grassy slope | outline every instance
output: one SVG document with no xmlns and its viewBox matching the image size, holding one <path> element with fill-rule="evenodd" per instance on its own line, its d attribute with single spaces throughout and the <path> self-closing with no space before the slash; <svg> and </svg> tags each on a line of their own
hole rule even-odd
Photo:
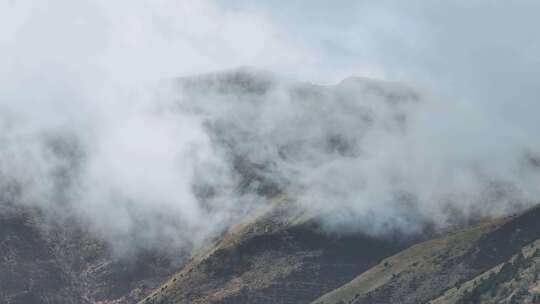
<svg viewBox="0 0 540 304">
<path fill-rule="evenodd" d="M 508 260 L 463 283 L 448 290 L 441 296 L 429 302 L 431 304 L 505 303 L 540 303 L 540 283 L 539 279 L 540 271 L 540 239 L 522 248 L 522 249 Z"/>
<path fill-rule="evenodd" d="M 459 286 L 465 282 L 508 260 L 525 246 L 540 238 L 540 208 L 534 208 L 519 215 L 478 225 L 437 239 L 418 244 L 383 261 L 378 265 L 363 273 L 348 283 L 316 300 L 316 304 L 345 303 L 425 303 L 437 298 L 455 286 Z"/>
<path fill-rule="evenodd" d="M 160 288 L 156 290 L 140 303 L 173 303 L 296 303 L 308 303 L 323 293 L 329 291 L 353 278 L 357 274 L 374 265 L 383 258 L 403 249 L 410 243 L 387 240 L 379 240 L 360 235 L 343 237 L 331 236 L 318 232 L 315 224 L 314 215 L 308 216 L 300 212 L 296 213 L 285 202 L 273 206 L 238 225 L 225 235 L 222 240 L 202 254 L 193 258 L 192 262 Z"/>
</svg>

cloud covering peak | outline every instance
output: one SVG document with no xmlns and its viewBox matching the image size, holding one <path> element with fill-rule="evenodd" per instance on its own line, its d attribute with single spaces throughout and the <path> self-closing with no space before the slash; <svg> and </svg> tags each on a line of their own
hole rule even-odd
<svg viewBox="0 0 540 304">
<path fill-rule="evenodd" d="M 535 4 L 524 1 L 510 9 L 482 2 L 444 4 L 448 17 L 430 3 L 365 2 L 349 9 L 312 6 L 330 13 L 324 17 L 341 21 L 320 31 L 325 22 L 314 22 L 312 31 L 302 21 L 297 28 L 263 6 L 228 5 L 211 1 L 135 1 L 110 3 L 96 0 L 76 3 L 58 0 L 46 4 L 32 1 L 3 2 L 0 6 L 0 181 L 2 203 L 37 207 L 53 220 L 75 217 L 84 226 L 114 244 L 119 254 L 138 249 L 163 247 L 190 249 L 198 246 L 274 195 L 284 193 L 307 210 L 324 213 L 323 224 L 331 231 L 360 231 L 380 235 L 396 229 L 412 233 L 433 222 L 443 226 L 481 216 L 497 216 L 518 210 L 538 200 L 540 141 L 537 136 L 537 39 L 523 39 L 531 26 L 530 13 L 511 25 L 503 17 L 529 12 Z M 250 68 L 205 73 L 237 66 L 253 66 L 277 73 Z M 351 77 L 336 81 L 350 75 L 379 76 L 393 81 L 382 81 L 371 78 Z M 290 14 L 309 13 L 293 2 Z"/>
</svg>

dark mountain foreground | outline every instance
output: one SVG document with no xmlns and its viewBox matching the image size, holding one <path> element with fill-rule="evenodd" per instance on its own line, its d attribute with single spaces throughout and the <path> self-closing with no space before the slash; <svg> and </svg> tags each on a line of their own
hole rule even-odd
<svg viewBox="0 0 540 304">
<path fill-rule="evenodd" d="M 271 221 L 278 208 L 262 215 L 248 225 L 243 225 L 228 234 L 214 247 L 196 257 L 182 270 L 140 303 L 311 303 L 322 304 L 367 303 L 537 303 L 540 299 L 540 220 L 540 208 L 536 207 L 518 215 L 482 223 L 414 245 L 389 257 L 385 257 L 407 244 L 385 240 L 378 240 L 360 236 L 332 237 L 317 233 L 310 220 L 292 220 L 287 223 Z M 359 273 L 354 279 L 348 280 L 354 272 Z"/>
<path fill-rule="evenodd" d="M 540 220 L 540 208 L 534 208 L 514 216 L 485 222 L 418 243 L 418 239 L 406 238 L 399 241 L 397 236 L 379 239 L 359 234 L 343 236 L 329 235 L 319 230 L 316 216 L 299 213 L 284 207 L 289 202 L 283 201 L 253 215 L 227 232 L 213 245 L 201 251 L 182 267 L 156 254 L 142 255 L 128 262 L 116 260 L 108 254 L 105 245 L 83 234 L 42 232 L 31 214 L 3 216 L 0 222 L 0 247 L 2 259 L 0 263 L 0 303 L 136 303 L 224 303 L 492 303 L 537 303 L 540 299 Z"/>
</svg>

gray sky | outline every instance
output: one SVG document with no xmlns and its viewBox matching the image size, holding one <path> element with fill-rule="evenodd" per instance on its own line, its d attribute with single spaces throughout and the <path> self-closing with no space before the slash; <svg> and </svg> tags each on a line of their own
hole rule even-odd
<svg viewBox="0 0 540 304">
<path fill-rule="evenodd" d="M 538 99 L 540 95 L 540 34 L 538 36 L 540 1 L 464 1 L 460 0 L 446 1 L 290 1 L 257 2 L 240 0 L 234 1 L 217 1 L 224 10 L 243 11 L 263 15 L 289 36 L 291 40 L 304 46 L 315 58 L 316 70 L 313 78 L 330 81 L 335 81 L 352 74 L 412 82 L 426 88 L 436 96 L 449 102 L 461 101 L 478 104 L 482 102 L 482 107 L 507 121 L 525 128 L 537 129 Z"/>
</svg>

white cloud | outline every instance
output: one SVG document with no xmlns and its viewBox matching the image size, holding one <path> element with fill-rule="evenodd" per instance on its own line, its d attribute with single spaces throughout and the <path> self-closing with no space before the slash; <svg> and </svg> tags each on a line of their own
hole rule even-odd
<svg viewBox="0 0 540 304">
<path fill-rule="evenodd" d="M 307 7 L 305 2 L 295 2 L 286 8 L 204 1 L 52 1 L 3 1 L 0 6 L 0 180 L 3 187 L 15 179 L 23 188 L 22 202 L 74 216 L 122 250 L 167 244 L 174 248 L 191 248 L 234 220 L 260 199 L 253 195 L 237 196 L 238 177 L 226 148 L 214 145 L 215 134 L 208 133 L 207 124 L 223 128 L 225 138 L 234 142 L 235 152 L 251 161 L 272 168 L 263 178 L 301 194 L 297 198 L 312 208 L 323 208 L 326 203 L 342 207 L 354 220 L 371 216 L 376 231 L 393 220 L 398 227 L 415 226 L 425 219 L 449 220 L 446 208 L 491 215 L 504 213 L 517 200 L 530 201 L 538 196 L 538 173 L 518 166 L 524 155 L 539 153 L 537 108 L 539 39 L 530 35 L 536 24 L 534 2 L 518 2 L 510 8 L 490 2 L 455 2 L 437 5 L 418 1 L 340 2 L 343 6 L 330 6 L 324 1 Z M 155 83 L 174 77 L 245 65 L 260 67 L 283 74 L 269 93 L 256 98 L 243 94 L 229 96 L 205 91 L 185 96 Z M 376 94 L 402 94 L 411 90 L 390 83 L 373 92 L 361 81 L 348 80 L 336 88 L 311 87 L 304 97 L 290 91 L 288 77 L 331 83 L 353 73 L 416 82 L 434 94 L 417 93 L 422 105 L 389 107 L 385 98 Z M 486 209 L 476 203 L 494 195 L 501 183 L 513 186 L 517 194 L 497 200 L 496 208 Z M 194 194 L 193 185 L 202 182 L 219 193 L 203 202 Z M 403 208 L 403 195 L 415 197 L 417 209 Z M 400 119 L 405 119 L 406 131 L 401 130 Z M 347 217 L 337 216 L 346 224 Z"/>
</svg>

